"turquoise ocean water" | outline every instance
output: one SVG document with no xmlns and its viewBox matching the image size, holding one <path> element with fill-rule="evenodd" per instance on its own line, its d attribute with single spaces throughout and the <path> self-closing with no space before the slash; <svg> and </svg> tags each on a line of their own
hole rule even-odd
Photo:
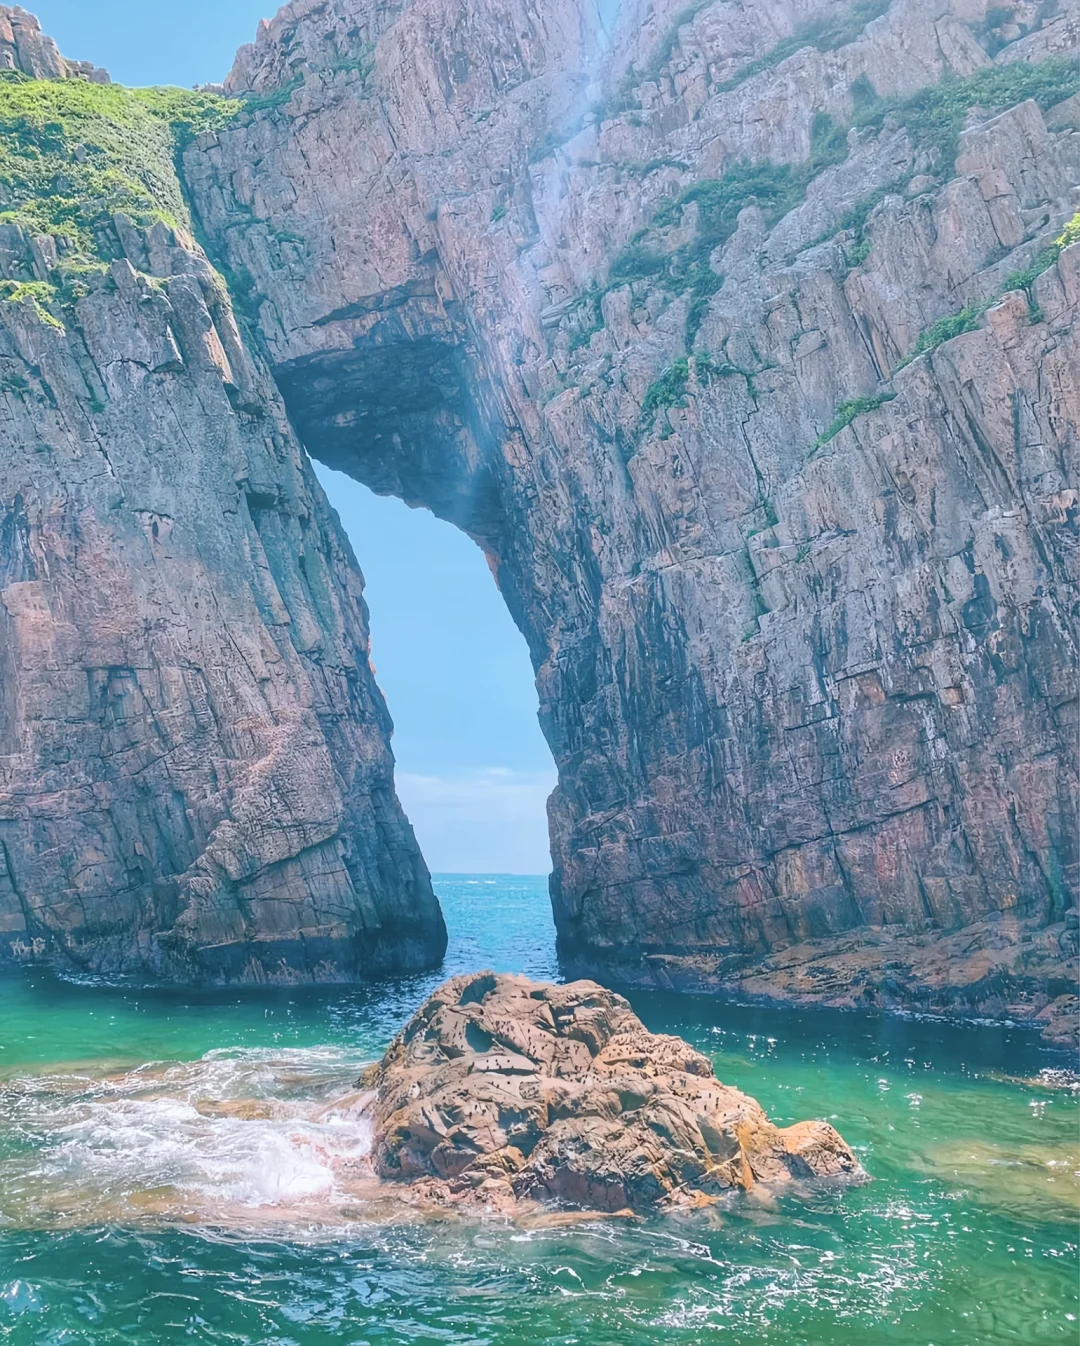
<svg viewBox="0 0 1080 1346">
<path fill-rule="evenodd" d="M 717 1214 L 627 1224 L 603 1219 L 554 1229 L 461 1219 L 390 1218 L 350 1202 L 334 1185 L 334 1161 L 364 1150 L 366 1129 L 342 1102 L 361 1066 L 373 1059 L 428 990 L 454 972 L 488 967 L 558 977 L 545 880 L 499 876 L 436 878 L 452 938 L 444 969 L 356 990 L 204 994 L 74 985 L 39 975 L 0 980 L 0 1342 L 45 1346 L 109 1346 L 193 1342 L 240 1346 L 319 1346 L 343 1343 L 579 1343 L 600 1346 L 663 1342 L 785 1346 L 991 1346 L 1078 1341 L 1077 1181 L 1080 1096 L 1039 1073 L 1064 1064 L 1022 1030 L 818 1012 L 781 1012 L 631 992 L 632 1003 L 652 1029 L 680 1033 L 714 1057 L 720 1077 L 755 1095 L 778 1122 L 827 1116 L 858 1150 L 873 1180 L 864 1186 L 771 1202 L 743 1200 Z"/>
</svg>

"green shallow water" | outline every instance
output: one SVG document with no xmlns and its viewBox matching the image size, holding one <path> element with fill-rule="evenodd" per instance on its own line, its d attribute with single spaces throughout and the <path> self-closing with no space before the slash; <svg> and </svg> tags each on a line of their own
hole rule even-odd
<svg viewBox="0 0 1080 1346">
<path fill-rule="evenodd" d="M 680 1033 L 714 1057 L 720 1077 L 755 1095 L 778 1122 L 828 1116 L 859 1151 L 872 1182 L 765 1205 L 743 1200 L 716 1214 L 630 1225 L 599 1218 L 570 1228 L 526 1228 L 474 1221 L 387 1221 L 347 1200 L 334 1185 L 333 1162 L 363 1150 L 367 1134 L 345 1097 L 360 1066 L 375 1056 L 428 989 L 451 972 L 488 967 L 557 976 L 543 879 L 437 879 L 453 941 L 443 971 L 352 991 L 193 995 L 72 985 L 37 976 L 0 981 L 0 1342 L 68 1346 L 192 1342 L 298 1346 L 336 1343 L 768 1343 L 772 1346 L 929 1346 L 1078 1341 L 1077 1171 L 1080 1097 L 1039 1078 L 1040 1069 L 1063 1065 L 1020 1030 L 814 1012 L 799 1015 L 631 992 L 634 1006 L 652 1029 Z"/>
</svg>

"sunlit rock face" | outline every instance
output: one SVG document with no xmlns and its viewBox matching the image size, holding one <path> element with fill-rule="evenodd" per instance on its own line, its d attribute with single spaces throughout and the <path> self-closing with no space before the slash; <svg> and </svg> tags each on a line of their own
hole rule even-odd
<svg viewBox="0 0 1080 1346">
<path fill-rule="evenodd" d="M 207 982 L 343 980 L 439 962 L 446 935 L 425 865 L 394 793 L 390 722 L 368 661 L 367 617 L 355 559 L 293 433 L 264 361 L 245 346 L 223 283 L 185 228 L 106 217 L 95 224 L 98 259 L 71 262 L 72 244 L 14 223 L 0 224 L 0 668 L 0 963 L 44 963 L 82 972 Z M 0 9 L 0 54 L 28 74 L 56 80 L 89 72 L 62 60 L 27 15 Z M 134 122 L 164 156 L 157 180 L 180 201 L 167 145 L 144 119 Z"/>
<path fill-rule="evenodd" d="M 1077 206 L 1077 100 L 1067 74 L 1077 46 L 1077 5 L 1015 4 L 1007 16 L 977 0 L 707 4 L 687 19 L 680 2 L 598 11 L 586 0 L 415 0 L 400 7 L 350 0 L 295 0 L 240 53 L 226 89 L 256 98 L 227 131 L 190 147 L 183 164 L 202 228 L 253 318 L 299 434 L 316 458 L 456 522 L 481 542 L 535 658 L 543 725 L 561 773 L 551 805 L 554 910 L 569 966 L 664 984 L 724 986 L 752 977 L 755 994 L 791 994 L 791 975 L 771 972 L 781 951 L 800 965 L 800 993 L 834 1000 L 1032 1013 L 1069 988 L 1076 927 L 1063 921 L 1076 896 L 1073 597 L 1068 540 L 1076 512 L 1078 248 L 1054 245 Z M 967 92 L 952 129 L 905 100 L 946 80 Z M 943 975 L 926 976 L 924 951 L 945 932 L 971 930 Z M 734 192 L 741 160 L 765 166 L 756 184 Z M 839 956 L 878 941 L 880 957 Z"/>
<path fill-rule="evenodd" d="M 551 1201 L 601 1211 L 695 1208 L 764 1186 L 765 1191 L 866 1178 L 856 1156 L 832 1126 L 822 1121 L 800 1122 L 782 1129 L 771 1122 L 757 1101 L 716 1079 L 712 1062 L 679 1037 L 650 1033 L 623 998 L 589 980 L 558 986 L 521 977 L 479 973 L 452 978 L 427 999 L 360 1084 L 372 1090 L 373 1162 L 379 1178 L 411 1184 L 413 1198 L 513 1211 L 521 1199 Z"/>
<path fill-rule="evenodd" d="M 94 83 L 103 84 L 110 82 L 108 73 L 87 62 L 66 60 L 60 53 L 54 40 L 42 32 L 38 19 L 20 7 L 0 6 L 0 70 L 21 72 L 34 78 L 51 79 L 84 78 Z"/>
</svg>

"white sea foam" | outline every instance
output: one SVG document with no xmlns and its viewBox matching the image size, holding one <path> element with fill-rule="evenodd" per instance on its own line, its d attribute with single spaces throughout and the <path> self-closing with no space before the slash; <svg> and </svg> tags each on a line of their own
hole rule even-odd
<svg viewBox="0 0 1080 1346">
<path fill-rule="evenodd" d="M 83 1070 L 10 1080 L 0 1093 L 0 1126 L 36 1135 L 35 1153 L 0 1163 L 0 1188 L 35 1192 L 42 1207 L 63 1216 L 66 1204 L 88 1206 L 154 1199 L 158 1209 L 203 1218 L 221 1207 L 282 1208 L 317 1200 L 332 1203 L 343 1195 L 342 1181 L 363 1172 L 373 1136 L 363 1097 L 353 1090 L 357 1063 L 332 1051 L 215 1052 L 195 1063 L 149 1066 L 118 1072 Z"/>
<path fill-rule="evenodd" d="M 253 1206 L 285 1204 L 334 1192 L 339 1161 L 360 1158 L 370 1150 L 370 1126 L 362 1119 L 350 1125 L 333 1125 L 288 1115 L 275 1119 L 205 1116 L 187 1102 L 162 1099 L 144 1102 L 129 1100 L 91 1104 L 87 1115 L 59 1130 L 60 1142 L 48 1156 L 48 1166 L 118 1194 L 167 1187 Z"/>
</svg>

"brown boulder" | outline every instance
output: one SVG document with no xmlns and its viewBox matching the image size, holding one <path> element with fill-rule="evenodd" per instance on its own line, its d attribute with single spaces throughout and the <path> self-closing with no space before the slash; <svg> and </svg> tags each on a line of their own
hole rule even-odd
<svg viewBox="0 0 1080 1346">
<path fill-rule="evenodd" d="M 411 1181 L 436 1200 L 471 1196 L 502 1206 L 530 1196 L 608 1211 L 703 1204 L 731 1191 L 804 1179 L 860 1176 L 862 1171 L 852 1151 L 830 1125 L 816 1120 L 778 1129 L 755 1100 L 717 1080 L 710 1060 L 679 1038 L 648 1032 L 624 998 L 588 980 L 559 986 L 486 972 L 448 980 L 417 1012 L 364 1082 L 375 1089 L 373 1160 L 381 1178 Z"/>
</svg>

